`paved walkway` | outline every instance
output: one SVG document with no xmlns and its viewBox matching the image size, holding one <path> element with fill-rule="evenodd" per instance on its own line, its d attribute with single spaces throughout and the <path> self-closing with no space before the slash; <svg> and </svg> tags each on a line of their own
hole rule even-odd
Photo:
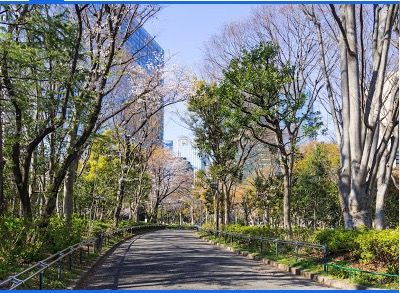
<svg viewBox="0 0 400 293">
<path fill-rule="evenodd" d="M 162 230 L 138 236 L 127 241 L 120 245 L 85 282 L 81 289 L 285 289 L 328 289 L 315 282 L 283 272 L 278 271 L 272 267 L 234 254 L 213 246 L 200 239 L 191 231 Z"/>
</svg>

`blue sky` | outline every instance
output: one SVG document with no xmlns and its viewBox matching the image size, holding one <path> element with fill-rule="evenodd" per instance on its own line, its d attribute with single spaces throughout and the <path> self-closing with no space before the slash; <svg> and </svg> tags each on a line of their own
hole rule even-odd
<svg viewBox="0 0 400 293">
<path fill-rule="evenodd" d="M 196 72 L 202 63 L 202 50 L 205 42 L 209 40 L 211 36 L 220 32 L 223 26 L 233 21 L 245 18 L 250 14 L 254 5 L 242 4 L 172 4 L 163 7 L 156 18 L 145 25 L 146 30 L 151 34 L 156 36 L 156 40 L 164 49 L 167 55 L 173 55 L 173 62 L 186 67 Z M 185 106 L 182 104 L 167 109 L 165 115 L 165 128 L 164 139 L 169 140 L 174 140 L 174 144 L 177 137 L 184 135 L 191 135 L 189 130 L 186 129 L 176 112 L 182 114 L 185 110 Z"/>
</svg>

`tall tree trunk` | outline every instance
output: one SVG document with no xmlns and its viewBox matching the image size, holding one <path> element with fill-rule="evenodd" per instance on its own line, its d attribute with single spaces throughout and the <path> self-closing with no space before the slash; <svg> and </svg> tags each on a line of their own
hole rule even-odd
<svg viewBox="0 0 400 293">
<path fill-rule="evenodd" d="M 118 182 L 117 201 L 117 205 L 115 211 L 114 217 L 115 221 L 115 226 L 117 227 L 119 223 L 121 210 L 122 210 L 123 201 L 125 196 L 126 178 L 128 174 L 127 175 L 130 163 L 131 165 L 131 150 L 130 139 L 125 133 L 124 139 L 125 145 L 126 147 L 122 153 L 122 156 L 120 161 L 121 163 L 121 174 Z"/>
<path fill-rule="evenodd" d="M 0 103 L 0 217 L 5 213 L 6 209 L 4 193 L 4 166 L 3 147 L 3 113 L 2 106 Z"/>
<path fill-rule="evenodd" d="M 149 222 L 153 223 L 157 223 L 158 212 L 159 208 L 160 202 L 157 200 L 154 206 L 151 214 L 149 220 Z"/>
<path fill-rule="evenodd" d="M 68 229 L 72 227 L 72 222 L 74 203 L 74 186 L 76 178 L 77 170 L 80 158 L 83 152 L 83 149 L 80 149 L 75 159 L 71 162 L 70 166 L 68 166 L 64 181 L 64 195 L 63 210 L 65 221 L 65 225 Z M 75 115 L 73 121 L 73 125 L 74 125 L 71 129 L 69 133 L 70 141 L 70 147 L 76 143 L 76 140 L 80 124 L 79 120 L 80 110 L 78 106 L 75 110 Z"/>
<path fill-rule="evenodd" d="M 346 229 L 353 229 L 353 220 L 349 208 L 349 200 L 351 184 L 351 166 L 350 159 L 351 161 L 350 148 L 350 136 L 349 132 L 350 124 L 350 104 L 349 97 L 348 74 L 348 62 L 346 45 L 342 36 L 339 40 L 340 58 L 341 80 L 342 110 L 343 128 L 342 126 L 343 137 L 340 141 L 340 161 L 341 165 L 339 173 L 338 183 L 339 191 L 339 197 L 344 223 Z M 344 15 L 342 12 L 342 21 L 344 28 L 346 25 Z"/>
<path fill-rule="evenodd" d="M 288 161 L 286 157 L 282 156 L 281 161 L 282 159 L 282 166 L 281 168 L 283 172 L 283 185 L 284 189 L 283 206 L 283 213 L 284 227 L 285 229 L 288 233 L 288 237 L 291 238 L 292 234 L 291 226 L 290 209 L 290 202 L 292 186 L 291 181 L 291 176 L 292 176 L 290 168 L 290 162 L 288 165 Z"/>
<path fill-rule="evenodd" d="M 64 185 L 64 198 L 63 209 L 65 221 L 65 224 L 67 228 L 71 228 L 72 226 L 72 221 L 74 202 L 74 187 L 79 160 L 78 156 L 69 167 L 65 178 Z"/>
<path fill-rule="evenodd" d="M 382 159 L 379 163 L 379 167 L 377 177 L 377 189 L 375 211 L 375 216 L 374 225 L 377 230 L 381 230 L 384 229 L 384 215 L 385 199 L 393 167 L 398 149 L 399 143 L 399 139 L 398 126 L 395 129 L 395 134 L 392 138 L 391 143 L 390 150 L 386 149 L 385 152 L 389 153 L 383 157 L 388 157 L 388 161 Z"/>
<path fill-rule="evenodd" d="M 190 208 L 191 220 L 191 225 L 194 225 L 195 224 L 194 215 L 194 205 L 193 200 Z"/>
<path fill-rule="evenodd" d="M 216 230 L 219 230 L 220 214 L 220 199 L 218 187 L 216 191 L 215 190 L 214 203 L 214 219 Z"/>
<path fill-rule="evenodd" d="M 351 185 L 349 199 L 350 210 L 353 220 L 353 224 L 357 227 L 365 226 L 369 227 L 371 226 L 369 209 L 366 188 L 366 172 L 361 167 L 361 161 L 363 152 L 362 141 L 361 137 L 363 132 L 363 126 L 361 114 L 362 109 L 361 104 L 360 86 L 359 81 L 360 77 L 358 60 L 357 35 L 357 30 L 355 17 L 355 5 L 348 4 L 344 6 L 346 21 L 346 34 L 348 42 L 347 55 L 348 79 L 349 103 L 349 113 L 350 111 L 349 124 L 350 148 L 351 154 Z"/>
<path fill-rule="evenodd" d="M 223 201 L 224 208 L 223 213 L 223 221 L 224 225 L 228 225 L 230 221 L 230 200 L 231 194 L 229 186 L 230 183 L 225 183 L 225 182 L 221 185 L 223 185 L 224 192 L 222 193 L 224 194 Z"/>
<path fill-rule="evenodd" d="M 123 174 L 121 174 L 121 176 L 118 181 L 117 199 L 117 203 L 114 215 L 114 218 L 115 226 L 118 227 L 120 219 L 120 215 L 121 213 L 122 207 L 125 191 L 125 175 Z"/>
</svg>

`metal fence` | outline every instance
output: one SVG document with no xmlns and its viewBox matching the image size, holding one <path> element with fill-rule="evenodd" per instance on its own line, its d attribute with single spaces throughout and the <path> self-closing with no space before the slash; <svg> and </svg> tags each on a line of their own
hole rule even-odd
<svg viewBox="0 0 400 293">
<path fill-rule="evenodd" d="M 399 275 L 384 273 L 383 273 L 368 271 L 360 269 L 348 267 L 332 263 L 329 263 L 325 266 L 327 266 L 327 272 L 329 268 L 336 269 L 341 270 L 339 271 L 344 271 L 348 273 L 350 280 L 353 276 L 354 275 L 359 273 L 373 276 L 384 277 L 391 279 L 399 279 Z"/>
<path fill-rule="evenodd" d="M 200 230 L 207 234 L 222 238 L 224 239 L 225 243 L 237 241 L 242 244 L 246 244 L 248 248 L 255 248 L 254 243 L 258 244 L 258 248 L 261 255 L 274 249 L 275 256 L 285 252 L 279 248 L 284 245 L 288 245 L 294 248 L 296 260 L 299 256 L 299 249 L 300 247 L 313 249 L 320 252 L 319 262 L 322 263 L 325 272 L 328 273 L 328 268 L 344 271 L 349 274 L 349 278 L 358 273 L 389 278 L 397 280 L 399 279 L 399 275 L 368 271 L 344 266 L 329 262 L 328 255 L 328 250 L 326 245 L 322 245 L 305 242 L 293 241 L 264 237 L 228 232 L 213 230 Z M 272 244 L 268 247 L 266 247 L 266 243 Z"/>
<path fill-rule="evenodd" d="M 282 253 L 288 253 L 287 247 L 291 247 L 297 260 L 300 256 L 299 248 L 303 248 L 318 252 L 317 253 L 316 258 L 321 262 L 324 268 L 324 271 L 327 271 L 327 255 L 328 253 L 326 245 L 322 245 L 305 242 L 286 240 L 279 239 L 259 236 L 255 236 L 237 233 L 213 230 L 200 230 L 207 234 L 223 238 L 226 243 L 231 242 L 238 241 L 243 244 L 247 245 L 248 248 L 258 249 L 259 253 L 262 254 L 270 252 L 274 253 L 276 257 L 277 256 Z"/>
<path fill-rule="evenodd" d="M 38 284 L 38 289 L 43 289 L 45 284 L 44 279 L 45 272 L 48 268 L 56 266 L 57 270 L 57 279 L 61 278 L 62 271 L 66 260 L 68 269 L 71 270 L 74 265 L 81 265 L 83 261 L 83 257 L 86 252 L 89 256 L 91 249 L 93 253 L 101 252 L 103 244 L 107 244 L 115 237 L 120 238 L 125 237 L 134 233 L 158 229 L 164 229 L 166 225 L 144 225 L 142 226 L 134 226 L 100 233 L 95 237 L 85 240 L 70 246 L 56 253 L 49 256 L 45 259 L 40 261 L 20 272 L 0 282 L 0 289 L 15 289 L 25 284 L 30 280 L 38 276 L 39 286 Z M 74 255 L 76 260 L 74 261 Z"/>
</svg>

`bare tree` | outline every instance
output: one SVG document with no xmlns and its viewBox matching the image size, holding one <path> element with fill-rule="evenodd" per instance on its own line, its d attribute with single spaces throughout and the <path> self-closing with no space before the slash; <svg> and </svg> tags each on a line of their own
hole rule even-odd
<svg viewBox="0 0 400 293">
<path fill-rule="evenodd" d="M 165 108 L 175 103 L 185 100 L 188 94 L 189 77 L 186 73 L 176 66 L 168 66 L 164 64 L 158 68 L 153 68 L 150 72 L 142 69 L 143 80 L 138 79 L 139 74 L 130 72 L 129 76 L 131 83 L 127 88 L 133 88 L 135 92 L 139 92 L 139 94 L 134 102 L 121 111 L 119 115 L 114 117 L 114 128 L 116 132 L 119 143 L 120 158 L 122 167 L 118 185 L 118 194 L 117 204 L 115 212 L 115 223 L 118 224 L 123 201 L 125 194 L 125 181 L 130 180 L 137 180 L 136 194 L 131 202 L 130 207 L 135 215 L 143 195 L 143 181 L 147 172 L 148 161 L 156 147 L 162 145 L 162 139 L 160 135 L 163 124 L 162 116 Z M 143 87 L 143 83 L 145 88 L 151 88 L 145 95 L 141 94 L 143 90 L 138 91 L 137 87 Z M 128 174 L 132 169 L 138 177 L 128 179 Z"/>
<path fill-rule="evenodd" d="M 158 217 L 158 213 L 160 206 L 165 199 L 172 195 L 182 196 L 190 192 L 193 181 L 193 171 L 189 166 L 187 161 L 181 158 L 175 157 L 166 150 L 160 148 L 155 151 L 150 159 L 149 165 L 149 169 L 152 179 L 152 189 L 149 202 L 149 218 L 150 222 L 156 222 Z"/>
<path fill-rule="evenodd" d="M 340 200 L 346 228 L 372 226 L 370 207 L 376 190 L 376 205 L 375 226 L 378 230 L 383 228 L 384 212 L 384 199 L 398 146 L 398 98 L 399 89 L 398 78 L 398 56 L 393 53 L 399 50 L 393 34 L 399 32 L 398 23 L 399 5 L 341 5 L 340 10 L 334 5 L 316 7 L 312 6 L 303 6 L 303 11 L 314 25 L 320 51 L 320 62 L 324 75 L 324 79 L 332 117 L 335 125 L 337 141 L 340 147 L 341 163 L 339 178 Z M 335 71 L 328 67 L 329 54 L 327 49 L 333 42 L 340 59 L 339 67 L 340 74 L 335 75 Z M 334 76 L 339 76 L 340 84 L 338 92 L 335 88 Z"/>
</svg>

